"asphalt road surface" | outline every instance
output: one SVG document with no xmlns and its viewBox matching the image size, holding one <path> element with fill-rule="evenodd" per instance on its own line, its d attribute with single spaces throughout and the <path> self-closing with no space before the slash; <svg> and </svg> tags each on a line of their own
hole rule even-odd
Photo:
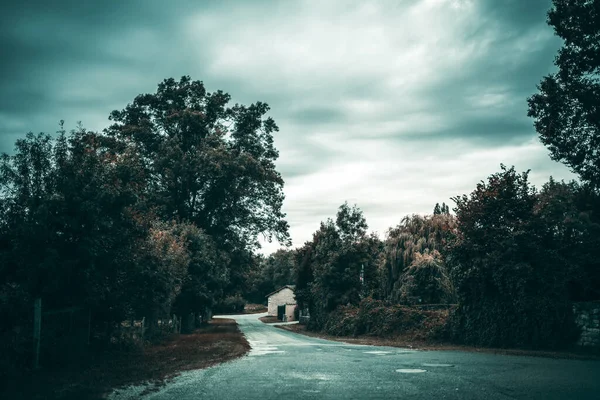
<svg viewBox="0 0 600 400">
<path fill-rule="evenodd" d="M 227 316 L 235 319 L 252 347 L 250 353 L 245 357 L 207 369 L 185 372 L 157 391 L 143 395 L 144 386 L 114 392 L 109 399 L 117 400 L 139 398 L 155 400 L 220 399 L 405 399 L 600 399 L 600 361 L 564 360 L 535 357 L 510 356 L 452 351 L 422 351 L 399 348 L 355 345 L 312 338 L 279 329 L 262 323 L 257 318 L 266 314 Z"/>
</svg>

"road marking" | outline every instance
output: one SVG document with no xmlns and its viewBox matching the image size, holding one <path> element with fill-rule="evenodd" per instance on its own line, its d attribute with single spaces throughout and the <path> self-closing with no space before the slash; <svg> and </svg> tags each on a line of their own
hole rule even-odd
<svg viewBox="0 0 600 400">
<path fill-rule="evenodd" d="M 422 366 L 429 367 L 454 367 L 454 365 L 452 364 L 434 363 L 423 363 Z"/>
<path fill-rule="evenodd" d="M 390 351 L 366 351 L 362 353 L 369 354 L 382 355 L 389 354 L 392 352 Z"/>
<path fill-rule="evenodd" d="M 287 374 L 287 376 L 298 379 L 310 381 L 331 381 L 335 376 L 331 374 L 317 373 L 308 373 L 296 372 L 292 372 Z"/>
<path fill-rule="evenodd" d="M 397 369 L 396 372 L 403 373 L 422 373 L 427 371 L 423 369 L 422 369 Z"/>
<path fill-rule="evenodd" d="M 279 354 L 286 352 L 282 350 L 280 350 L 275 346 L 266 344 L 262 341 L 255 341 L 249 340 L 249 344 L 251 345 L 251 350 L 248 356 L 261 356 L 269 354 Z"/>
</svg>

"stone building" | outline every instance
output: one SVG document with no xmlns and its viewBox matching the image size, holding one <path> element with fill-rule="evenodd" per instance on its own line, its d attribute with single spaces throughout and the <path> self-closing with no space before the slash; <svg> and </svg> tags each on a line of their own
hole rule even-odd
<svg viewBox="0 0 600 400">
<path fill-rule="evenodd" d="M 286 285 L 271 293 L 266 296 L 268 299 L 268 315 L 273 316 L 277 316 L 278 319 L 288 321 L 294 321 L 294 313 L 296 306 L 296 301 L 294 291 L 296 286 L 292 285 Z"/>
</svg>

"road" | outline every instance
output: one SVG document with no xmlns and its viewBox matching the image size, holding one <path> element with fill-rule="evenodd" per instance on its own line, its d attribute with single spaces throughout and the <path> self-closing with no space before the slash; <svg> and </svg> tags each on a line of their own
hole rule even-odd
<svg viewBox="0 0 600 400">
<path fill-rule="evenodd" d="M 454 351 L 422 351 L 399 348 L 354 345 L 303 336 L 264 324 L 258 320 L 259 315 L 226 316 L 235 319 L 252 347 L 249 354 L 242 358 L 203 370 L 185 372 L 156 392 L 146 394 L 142 398 L 150 400 L 225 399 L 395 399 L 403 398 L 420 399 L 600 399 L 600 361 L 552 359 L 536 357 L 510 356 Z M 111 400 L 139 398 L 144 386 L 116 392 L 109 396 Z"/>
</svg>

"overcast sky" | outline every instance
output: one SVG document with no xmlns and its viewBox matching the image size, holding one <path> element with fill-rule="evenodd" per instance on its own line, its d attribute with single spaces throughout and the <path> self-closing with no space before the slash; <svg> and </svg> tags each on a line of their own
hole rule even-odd
<svg viewBox="0 0 600 400">
<path fill-rule="evenodd" d="M 285 181 L 285 206 L 294 246 L 303 244 L 326 218 L 334 216 L 339 205 L 346 200 L 362 208 L 370 228 L 382 234 L 406 214 L 431 212 L 436 202 L 451 203 L 450 197 L 471 192 L 478 182 L 499 169 L 499 164 L 514 165 L 520 171 L 531 169 L 530 179 L 538 188 L 551 175 L 558 179 L 574 178 L 566 167 L 551 160 L 537 137 L 527 110 L 526 98 L 533 93 L 542 76 L 553 71 L 553 59 L 561 43 L 544 21 L 551 0 L 431 0 L 359 1 L 326 0 L 303 1 L 171 1 L 147 0 L 131 1 L 39 0 L 3 5 L 0 22 L 0 151 L 11 152 L 15 140 L 29 131 L 55 132 L 61 118 L 72 129 L 79 120 L 91 131 L 105 128 L 110 110 L 122 108 L 139 93 L 154 92 L 157 84 L 165 78 L 186 75 L 204 82 L 210 92 L 220 88 L 232 95 L 233 103 L 267 102 L 280 129 L 274 141 L 281 154 L 277 165 Z M 263 249 L 268 253 L 279 246 L 271 243 Z"/>
</svg>

